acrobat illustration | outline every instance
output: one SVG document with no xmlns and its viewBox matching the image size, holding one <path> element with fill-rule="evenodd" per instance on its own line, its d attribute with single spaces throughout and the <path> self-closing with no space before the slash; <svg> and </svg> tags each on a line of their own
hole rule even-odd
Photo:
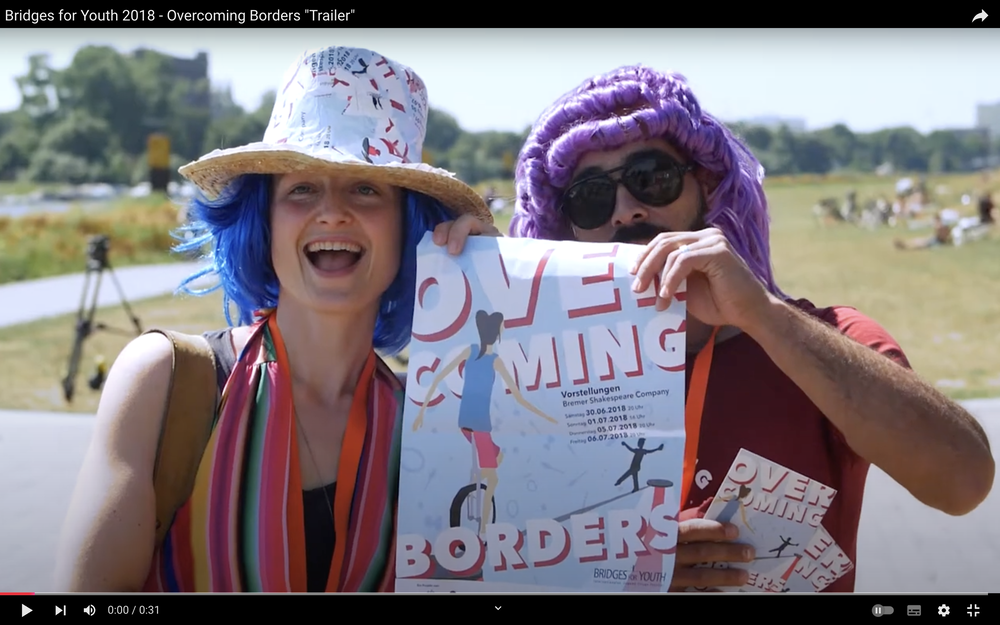
<svg viewBox="0 0 1000 625">
<path fill-rule="evenodd" d="M 768 553 L 775 553 L 775 558 L 780 558 L 783 551 L 790 546 L 800 546 L 796 543 L 792 543 L 790 538 L 786 538 L 778 535 L 782 542 L 782 544 L 778 547 L 769 551 Z"/>
<path fill-rule="evenodd" d="M 738 511 L 744 525 L 753 533 L 755 533 L 748 521 L 746 515 L 745 507 L 743 501 L 752 492 L 750 488 L 744 485 L 740 485 L 738 494 L 730 496 L 729 498 L 719 498 L 723 501 L 728 502 L 719 515 L 717 520 L 722 523 L 731 523 L 734 515 Z"/>
<path fill-rule="evenodd" d="M 473 446 L 472 484 L 460 490 L 452 507 L 451 515 L 454 523 L 456 513 L 460 514 L 461 505 L 470 494 L 483 495 L 482 505 L 478 506 L 480 535 L 484 534 L 489 519 L 496 520 L 494 496 L 498 483 L 497 470 L 503 459 L 503 452 L 492 440 L 491 398 L 497 373 L 501 377 L 517 402 L 526 409 L 551 423 L 558 424 L 557 420 L 543 412 L 525 399 L 504 362 L 494 350 L 494 345 L 500 340 L 504 319 L 501 313 L 489 313 L 480 309 L 476 314 L 476 322 L 481 342 L 469 346 L 441 370 L 433 381 L 413 425 L 413 432 L 422 427 L 426 408 L 441 382 L 464 361 L 463 384 L 457 425 L 465 437 Z M 480 493 L 481 486 L 486 492 Z"/>
<path fill-rule="evenodd" d="M 620 485 L 631 476 L 633 484 L 633 493 L 639 492 L 639 473 L 642 461 L 646 455 L 663 450 L 664 446 L 663 444 L 656 448 L 650 450 L 644 449 L 645 438 L 639 438 L 637 442 L 637 448 L 631 448 L 624 440 L 621 444 L 629 450 L 633 455 L 630 467 L 615 483 L 616 487 Z"/>
</svg>

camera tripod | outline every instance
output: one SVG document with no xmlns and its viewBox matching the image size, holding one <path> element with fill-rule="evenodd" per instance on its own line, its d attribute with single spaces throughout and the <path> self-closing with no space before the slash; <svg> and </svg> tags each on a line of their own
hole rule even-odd
<svg viewBox="0 0 1000 625">
<path fill-rule="evenodd" d="M 64 396 L 67 402 L 71 402 L 74 394 L 75 380 L 78 374 L 84 341 L 95 331 L 101 330 L 128 335 L 132 333 L 109 327 L 105 324 L 94 321 L 103 274 L 108 272 L 117 290 L 122 306 L 135 327 L 136 336 L 143 332 L 139 319 L 134 313 L 108 260 L 109 238 L 105 235 L 96 235 L 89 240 L 87 250 L 87 262 L 82 295 L 76 321 L 74 342 L 69 359 L 66 376 L 63 380 Z M 93 391 L 99 390 L 103 385 L 105 373 L 103 365 L 99 364 L 97 370 L 87 383 Z"/>
</svg>

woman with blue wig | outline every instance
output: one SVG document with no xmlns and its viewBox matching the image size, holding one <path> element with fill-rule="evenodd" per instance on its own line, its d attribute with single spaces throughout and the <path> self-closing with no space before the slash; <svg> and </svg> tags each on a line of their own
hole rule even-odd
<svg viewBox="0 0 1000 625">
<path fill-rule="evenodd" d="M 420 163 L 428 110 L 426 88 L 413 70 L 369 50 L 332 47 L 297 58 L 280 85 L 272 116 L 262 142 L 211 153 L 179 170 L 205 194 L 188 210 L 197 233 L 178 249 L 211 248 L 210 266 L 188 282 L 213 272 L 219 276 L 228 321 L 234 306 L 239 326 L 208 335 L 220 367 L 220 395 L 214 425 L 188 500 L 174 516 L 162 542 L 158 542 L 153 474 L 172 371 L 173 345 L 163 334 L 148 333 L 131 342 L 114 362 L 101 399 L 93 439 L 73 497 L 58 558 L 58 584 L 68 591 L 227 592 L 360 592 L 393 590 L 394 531 L 402 384 L 376 353 L 398 354 L 410 339 L 415 289 L 416 244 L 431 230 L 437 243 L 459 253 L 468 234 L 498 235 L 488 208 L 476 192 L 449 173 Z"/>
</svg>

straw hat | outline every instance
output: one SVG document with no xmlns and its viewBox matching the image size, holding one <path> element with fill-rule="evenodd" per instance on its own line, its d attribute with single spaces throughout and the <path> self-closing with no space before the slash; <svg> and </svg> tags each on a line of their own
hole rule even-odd
<svg viewBox="0 0 1000 625">
<path fill-rule="evenodd" d="M 429 195 L 457 213 L 469 213 L 489 223 L 493 222 L 491 211 L 476 191 L 449 172 L 421 162 L 428 111 L 427 91 L 423 82 L 413 70 L 369 50 L 345 47 L 329 47 L 304 53 L 286 72 L 278 93 L 268 127 L 261 142 L 224 150 L 216 150 L 180 168 L 179 172 L 210 197 L 216 197 L 238 176 L 251 173 L 279 174 L 318 169 L 329 173 L 361 174 L 375 182 L 387 183 Z"/>
</svg>

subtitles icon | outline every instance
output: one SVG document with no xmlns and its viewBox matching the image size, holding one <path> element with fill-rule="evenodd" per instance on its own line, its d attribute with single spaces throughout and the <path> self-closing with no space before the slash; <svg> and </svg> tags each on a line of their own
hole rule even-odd
<svg viewBox="0 0 1000 625">
<path fill-rule="evenodd" d="M 921 616 L 922 609 L 920 605 L 907 605 L 907 616 Z"/>
</svg>

